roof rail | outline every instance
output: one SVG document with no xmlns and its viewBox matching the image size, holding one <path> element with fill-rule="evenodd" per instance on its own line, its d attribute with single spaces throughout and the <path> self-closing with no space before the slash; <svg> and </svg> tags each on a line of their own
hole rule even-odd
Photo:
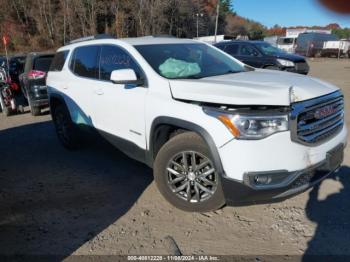
<svg viewBox="0 0 350 262">
<path fill-rule="evenodd" d="M 68 44 L 72 44 L 86 41 L 102 39 L 115 39 L 115 37 L 111 35 L 107 34 L 99 34 L 97 35 L 89 36 L 76 39 L 73 40 L 67 43 Z"/>
<path fill-rule="evenodd" d="M 137 37 L 140 38 L 176 38 L 176 37 L 172 35 L 163 34 L 160 34 L 156 35 L 148 35 Z"/>
<path fill-rule="evenodd" d="M 151 35 L 155 38 L 177 38 L 175 36 L 166 34 L 157 34 L 155 35 Z"/>
</svg>

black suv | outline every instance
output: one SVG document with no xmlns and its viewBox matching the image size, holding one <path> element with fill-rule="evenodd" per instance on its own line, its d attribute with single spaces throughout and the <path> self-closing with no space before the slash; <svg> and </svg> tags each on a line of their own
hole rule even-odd
<svg viewBox="0 0 350 262">
<path fill-rule="evenodd" d="M 32 115 L 36 116 L 41 114 L 41 108 L 49 107 L 48 98 L 46 82 L 47 73 L 49 70 L 54 54 L 50 53 L 31 53 L 27 55 L 27 56 L 24 68 L 24 72 L 20 76 L 19 78 L 22 91 L 25 97 L 28 101 Z"/>
<path fill-rule="evenodd" d="M 225 42 L 216 43 L 215 46 L 229 54 L 239 60 L 248 65 L 259 68 L 288 71 L 307 75 L 309 71 L 309 67 L 304 57 L 297 55 L 287 53 L 282 50 L 277 48 L 266 42 L 262 41 L 229 41 Z"/>
</svg>

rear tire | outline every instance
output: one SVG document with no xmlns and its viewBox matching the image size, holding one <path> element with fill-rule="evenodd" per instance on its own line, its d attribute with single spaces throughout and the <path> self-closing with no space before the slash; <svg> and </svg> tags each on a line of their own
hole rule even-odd
<svg viewBox="0 0 350 262">
<path fill-rule="evenodd" d="M 25 110 L 24 109 L 23 105 L 19 105 L 17 111 L 21 114 L 23 114 Z"/>
<path fill-rule="evenodd" d="M 159 151 L 155 160 L 154 167 L 154 178 L 159 190 L 166 200 L 176 207 L 185 211 L 196 212 L 207 212 L 219 209 L 225 204 L 224 196 L 221 184 L 221 180 L 213 161 L 207 145 L 199 135 L 193 132 L 185 132 L 177 135 L 169 140 Z"/>
<path fill-rule="evenodd" d="M 78 128 L 73 122 L 67 109 L 63 104 L 59 105 L 53 109 L 52 116 L 58 138 L 61 143 L 66 149 L 70 150 L 74 150 L 79 148 L 80 146 L 80 142 Z"/>
<path fill-rule="evenodd" d="M 30 108 L 30 110 L 32 115 L 35 116 L 39 116 L 41 114 L 41 110 L 40 107 L 34 106 L 33 107 L 32 102 L 28 94 L 28 92 L 26 97 Z"/>
<path fill-rule="evenodd" d="M 30 110 L 32 115 L 35 116 L 39 116 L 41 114 L 41 110 L 40 107 L 32 106 L 30 100 L 29 102 Z"/>
<path fill-rule="evenodd" d="M 31 113 L 33 116 L 39 116 L 41 113 L 41 109 L 38 107 L 31 107 L 33 106 L 30 107 Z"/>
</svg>

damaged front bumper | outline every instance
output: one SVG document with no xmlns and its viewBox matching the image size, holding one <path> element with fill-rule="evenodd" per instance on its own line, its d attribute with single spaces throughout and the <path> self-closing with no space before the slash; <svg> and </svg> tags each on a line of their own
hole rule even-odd
<svg viewBox="0 0 350 262">
<path fill-rule="evenodd" d="M 225 177 L 222 180 L 223 189 L 227 204 L 232 205 L 241 205 L 271 202 L 275 200 L 282 200 L 288 197 L 295 195 L 304 191 L 318 183 L 339 169 L 343 161 L 345 144 L 341 144 L 328 152 L 325 160 L 310 167 L 302 170 L 291 172 L 280 170 L 282 171 L 251 172 L 245 174 L 243 182 L 238 181 Z"/>
</svg>

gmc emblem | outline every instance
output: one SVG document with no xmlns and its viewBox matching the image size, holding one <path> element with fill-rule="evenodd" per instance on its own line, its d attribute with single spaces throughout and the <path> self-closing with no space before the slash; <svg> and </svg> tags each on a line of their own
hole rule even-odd
<svg viewBox="0 0 350 262">
<path fill-rule="evenodd" d="M 336 108 L 335 108 L 331 105 L 327 106 L 326 106 L 319 109 L 315 111 L 314 116 L 317 119 L 321 119 L 333 114 L 336 112 Z"/>
</svg>

